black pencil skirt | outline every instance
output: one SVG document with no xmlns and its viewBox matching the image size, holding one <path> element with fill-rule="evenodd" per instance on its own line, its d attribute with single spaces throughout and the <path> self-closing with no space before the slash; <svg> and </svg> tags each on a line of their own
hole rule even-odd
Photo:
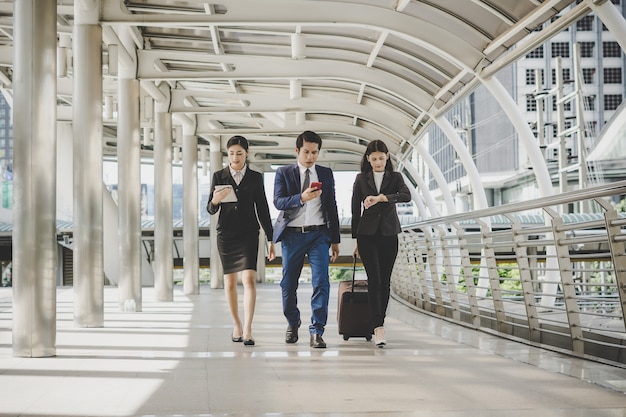
<svg viewBox="0 0 626 417">
<path fill-rule="evenodd" d="M 252 231 L 243 235 L 230 235 L 218 232 L 217 237 L 217 242 L 220 258 L 223 266 L 224 274 L 230 274 L 245 270 L 257 270 L 257 265 L 259 242 L 259 236 L 258 231 Z"/>
</svg>

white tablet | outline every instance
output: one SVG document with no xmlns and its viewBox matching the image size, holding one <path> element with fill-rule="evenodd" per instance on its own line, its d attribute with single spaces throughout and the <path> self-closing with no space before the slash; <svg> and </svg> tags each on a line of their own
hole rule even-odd
<svg viewBox="0 0 626 417">
<path fill-rule="evenodd" d="M 238 201 L 237 196 L 235 192 L 232 187 L 232 185 L 227 184 L 225 185 L 216 185 L 215 187 L 215 191 L 217 191 L 226 188 L 230 188 L 231 192 L 222 200 L 222 203 L 236 202 Z"/>
</svg>

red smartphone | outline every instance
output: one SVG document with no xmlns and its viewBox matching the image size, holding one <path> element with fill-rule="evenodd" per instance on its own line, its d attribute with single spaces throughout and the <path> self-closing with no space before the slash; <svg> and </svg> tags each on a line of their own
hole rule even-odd
<svg viewBox="0 0 626 417">
<path fill-rule="evenodd" d="M 322 186 L 322 183 L 320 182 L 311 182 L 310 185 L 310 187 L 315 189 L 317 192 L 317 190 L 321 190 Z"/>
</svg>

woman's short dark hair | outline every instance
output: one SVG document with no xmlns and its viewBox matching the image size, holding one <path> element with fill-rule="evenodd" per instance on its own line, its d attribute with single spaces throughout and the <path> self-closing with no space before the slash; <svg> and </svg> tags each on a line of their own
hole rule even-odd
<svg viewBox="0 0 626 417">
<path fill-rule="evenodd" d="M 244 150 L 248 151 L 249 145 L 247 139 L 244 137 L 239 135 L 235 135 L 230 138 L 227 143 L 226 146 L 227 149 L 235 145 L 240 145 Z"/>
<path fill-rule="evenodd" d="M 361 165 L 361 172 L 365 173 L 373 170 L 368 160 L 368 156 L 374 152 L 382 152 L 388 155 L 389 151 L 385 143 L 381 140 L 375 140 L 369 143 L 362 158 Z M 393 166 L 389 157 L 386 163 L 385 170 L 393 171 Z"/>
</svg>

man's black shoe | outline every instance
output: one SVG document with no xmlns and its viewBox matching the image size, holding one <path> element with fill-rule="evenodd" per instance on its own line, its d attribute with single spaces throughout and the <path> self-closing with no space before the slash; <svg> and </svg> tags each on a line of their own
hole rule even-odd
<svg viewBox="0 0 626 417">
<path fill-rule="evenodd" d="M 301 321 L 299 320 L 296 326 L 288 325 L 286 332 L 285 342 L 289 344 L 297 343 L 298 339 L 298 329 L 301 325 Z"/>
<path fill-rule="evenodd" d="M 310 346 L 313 348 L 326 348 L 326 344 L 323 339 L 321 335 L 317 334 L 312 334 L 310 337 Z"/>
</svg>

